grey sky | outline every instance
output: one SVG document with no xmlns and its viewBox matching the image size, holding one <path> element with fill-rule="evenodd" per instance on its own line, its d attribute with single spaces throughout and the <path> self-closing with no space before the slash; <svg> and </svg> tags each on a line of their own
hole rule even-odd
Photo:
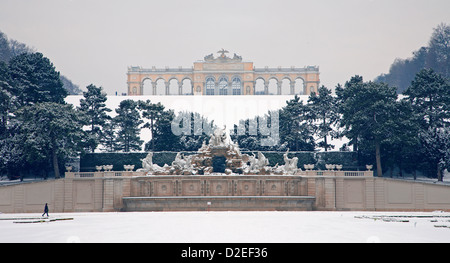
<svg viewBox="0 0 450 263">
<path fill-rule="evenodd" d="M 313 65 L 320 66 L 322 84 L 332 89 L 337 83 L 343 83 L 355 74 L 362 75 L 365 80 L 371 80 L 381 73 L 387 72 L 394 59 L 410 57 L 413 51 L 427 44 L 433 29 L 441 22 L 450 23 L 450 0 L 316 0 L 312 1 L 276 0 L 166 0 L 162 1 L 140 0 L 0 0 L 0 29 L 10 37 L 37 49 L 52 60 L 58 70 L 82 88 L 91 83 L 104 87 L 109 94 L 126 92 L 126 76 L 127 66 L 160 67 L 190 67 L 194 61 L 202 59 L 206 55 L 223 48 L 240 55 L 247 61 L 253 61 L 256 67 L 298 66 Z"/>
</svg>

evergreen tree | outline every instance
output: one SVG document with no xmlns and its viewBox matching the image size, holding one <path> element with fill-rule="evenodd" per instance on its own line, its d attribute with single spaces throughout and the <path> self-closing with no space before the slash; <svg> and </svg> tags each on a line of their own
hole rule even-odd
<svg viewBox="0 0 450 263">
<path fill-rule="evenodd" d="M 420 116 L 413 110 L 411 103 L 407 100 L 400 100 L 398 103 L 398 116 L 396 119 L 395 124 L 397 127 L 397 132 L 389 138 L 389 144 L 384 145 L 384 153 L 381 158 L 387 161 L 383 162 L 391 168 L 392 173 L 396 165 L 399 169 L 399 175 L 402 176 L 403 170 L 416 174 L 416 170 L 422 166 L 424 160 L 423 156 L 423 152 L 421 149 L 419 135 L 420 131 L 419 120 Z"/>
<path fill-rule="evenodd" d="M 23 143 L 26 139 L 26 135 L 20 131 L 20 127 L 17 123 L 13 122 L 9 123 L 7 132 L 0 140 L 0 173 L 6 172 L 9 179 L 18 178 L 23 171 L 29 168 L 27 164 L 26 158 L 26 154 L 24 150 Z"/>
<path fill-rule="evenodd" d="M 336 92 L 341 103 L 340 110 L 342 114 L 341 125 L 345 130 L 346 134 L 350 135 L 350 138 L 357 138 L 367 146 L 371 147 L 375 152 L 377 174 L 380 178 L 382 175 L 381 152 L 381 148 L 383 144 L 390 144 L 398 133 L 399 128 L 396 122 L 398 119 L 398 111 L 397 96 L 395 87 L 389 87 L 387 84 L 370 82 L 366 83 L 362 82 L 362 77 L 356 76 L 347 84 L 345 89 L 339 88 Z"/>
<path fill-rule="evenodd" d="M 337 101 L 339 106 L 338 110 L 341 115 L 341 120 L 340 118 L 339 124 L 340 128 L 344 128 L 346 126 L 351 126 L 347 122 L 350 118 L 352 114 L 351 110 L 347 106 L 346 102 L 351 99 L 354 94 L 358 93 L 364 84 L 362 76 L 356 75 L 344 84 L 344 88 L 339 84 L 337 85 L 335 90 L 337 97 Z M 349 145 L 353 145 L 353 151 L 358 151 L 358 141 L 359 133 L 358 135 L 359 129 L 345 129 L 341 135 L 341 136 L 345 136 L 350 139 Z M 344 116 L 344 112 L 347 116 Z"/>
<path fill-rule="evenodd" d="M 105 124 L 111 117 L 106 113 L 111 111 L 111 109 L 107 108 L 105 104 L 107 98 L 106 93 L 102 92 L 102 87 L 97 87 L 92 84 L 87 87 L 87 92 L 83 92 L 84 99 L 80 99 L 80 105 L 79 109 L 86 117 L 86 123 L 89 128 L 87 131 L 88 136 L 87 139 L 87 145 L 91 152 L 94 152 L 100 143 L 101 139 L 103 135 L 102 128 Z"/>
<path fill-rule="evenodd" d="M 407 96 L 416 112 L 421 115 L 423 129 L 427 130 L 430 128 L 436 129 L 450 124 L 450 82 L 432 69 L 424 69 L 419 72 L 411 83 L 411 85 L 403 94 Z"/>
<path fill-rule="evenodd" d="M 11 53 L 7 36 L 2 32 L 0 30 L 0 62 L 5 62 L 9 61 L 11 57 Z"/>
<path fill-rule="evenodd" d="M 421 140 L 423 143 L 424 149 L 428 157 L 436 166 L 437 175 L 438 181 L 443 181 L 443 170 L 450 168 L 450 127 L 444 127 L 436 129 L 431 128 L 426 131 L 421 132 L 420 135 Z"/>
<path fill-rule="evenodd" d="M 44 102 L 28 106 L 22 108 L 16 112 L 17 117 L 16 121 L 20 131 L 19 135 L 24 137 L 22 142 L 23 152 L 26 157 L 27 162 L 31 164 L 38 163 L 51 162 L 54 170 L 55 178 L 60 178 L 60 172 L 59 163 L 69 157 L 77 155 L 80 151 L 80 144 L 81 139 L 84 135 L 82 128 L 82 123 L 79 117 L 79 113 L 70 105 L 48 102 Z"/>
<path fill-rule="evenodd" d="M 159 116 L 156 120 L 154 124 L 154 136 L 151 140 L 146 146 L 146 150 L 159 151 L 178 151 L 182 150 L 180 143 L 180 136 L 175 135 L 172 131 L 172 122 L 175 117 L 173 110 L 167 110 L 161 112 Z"/>
<path fill-rule="evenodd" d="M 326 152 L 330 148 L 334 148 L 334 146 L 328 143 L 327 137 L 332 134 L 331 138 L 337 137 L 335 132 L 333 132 L 333 127 L 337 122 L 339 118 L 337 110 L 336 98 L 331 95 L 331 90 L 327 89 L 325 86 L 321 86 L 318 91 L 318 94 L 312 92 L 308 100 L 308 114 L 309 118 L 313 121 L 312 125 L 313 125 L 315 133 L 319 138 L 323 138 L 323 141 L 318 143 L 318 146 L 323 148 Z"/>
<path fill-rule="evenodd" d="M 117 142 L 117 138 L 116 123 L 111 119 L 104 124 L 103 127 L 102 131 L 103 135 L 100 139 L 100 142 L 103 146 L 106 152 L 114 152 L 118 147 Z"/>
<path fill-rule="evenodd" d="M 0 140 L 6 136 L 7 126 L 9 114 L 12 110 L 12 96 L 10 92 L 12 88 L 9 84 L 10 80 L 9 76 L 9 72 L 6 63 L 0 61 Z"/>
<path fill-rule="evenodd" d="M 288 104 L 280 110 L 279 117 L 279 126 L 280 128 L 279 133 L 280 139 L 280 143 L 286 145 L 286 147 L 292 151 L 313 151 L 316 145 L 313 136 L 313 128 L 307 116 L 308 108 L 300 99 L 297 95 L 295 98 L 291 100 L 286 102 Z"/>
<path fill-rule="evenodd" d="M 146 150 L 149 149 L 155 149 L 155 141 L 154 139 L 156 134 L 156 130 L 155 123 L 162 117 L 164 110 L 164 106 L 159 102 L 155 104 L 150 102 L 152 101 L 148 100 L 146 101 L 139 101 L 139 108 L 142 112 L 143 119 L 144 118 L 149 120 L 149 122 L 145 123 L 143 127 L 144 128 L 149 128 L 151 133 L 151 138 L 150 145 L 146 146 Z"/>
<path fill-rule="evenodd" d="M 138 109 L 138 103 L 132 100 L 128 99 L 122 101 L 116 111 L 118 115 L 114 117 L 114 121 L 118 128 L 117 139 L 116 141 L 117 145 L 117 150 L 127 152 L 133 151 L 137 151 L 141 150 L 141 146 L 143 142 L 139 136 L 140 130 L 140 126 L 143 122 L 140 117 Z"/>
<path fill-rule="evenodd" d="M 63 87 L 59 72 L 56 71 L 55 68 L 48 58 L 44 57 L 41 53 L 34 53 L 30 54 L 24 53 L 11 59 L 9 63 L 9 72 L 12 82 L 12 95 L 16 97 L 20 106 L 30 105 L 42 102 L 47 102 L 64 103 L 64 100 L 67 95 L 67 91 Z"/>
<path fill-rule="evenodd" d="M 431 171 L 438 177 L 438 180 L 442 180 L 442 161 L 438 154 L 431 149 L 442 146 L 442 143 L 428 139 L 431 137 L 438 138 L 442 128 L 449 127 L 450 123 L 450 81 L 431 69 L 423 69 L 418 73 L 408 89 L 403 93 L 408 97 L 404 98 L 412 105 L 413 113 L 418 116 L 417 121 L 419 128 L 421 142 L 424 146 L 425 154 L 431 167 Z M 433 141 L 438 145 L 432 146 Z"/>
</svg>

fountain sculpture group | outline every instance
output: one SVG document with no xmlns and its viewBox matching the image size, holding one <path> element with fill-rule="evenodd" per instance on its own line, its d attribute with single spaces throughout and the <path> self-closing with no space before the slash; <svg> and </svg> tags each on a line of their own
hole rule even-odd
<svg viewBox="0 0 450 263">
<path fill-rule="evenodd" d="M 204 143 L 197 153 L 192 155 L 185 155 L 182 153 L 177 153 L 175 159 L 170 166 L 166 164 L 162 167 L 152 162 L 153 154 L 151 151 L 142 161 L 142 168 L 137 171 L 144 172 L 148 175 L 200 175 L 225 174 L 230 175 L 234 174 L 253 175 L 296 175 L 301 170 L 297 167 L 298 157 L 288 158 L 288 151 L 284 155 L 284 165 L 277 164 L 273 167 L 269 166 L 269 161 L 260 151 L 255 155 L 242 154 L 237 144 L 233 142 L 226 132 L 226 128 L 221 129 L 216 129 L 211 136 L 208 144 Z"/>
</svg>

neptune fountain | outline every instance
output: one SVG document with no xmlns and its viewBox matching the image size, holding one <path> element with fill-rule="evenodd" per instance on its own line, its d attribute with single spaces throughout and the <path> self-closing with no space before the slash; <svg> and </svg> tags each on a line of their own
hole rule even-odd
<svg viewBox="0 0 450 263">
<path fill-rule="evenodd" d="M 297 166 L 298 157 L 288 158 L 288 151 L 284 155 L 284 165 L 277 164 L 273 167 L 269 166 L 269 161 L 260 151 L 255 155 L 242 154 L 237 143 L 232 142 L 231 138 L 226 132 L 226 128 L 214 130 L 207 145 L 205 141 L 197 153 L 189 156 L 179 152 L 170 166 L 166 164 L 162 167 L 152 162 L 153 154 L 151 151 L 142 161 L 142 168 L 137 171 L 144 172 L 148 175 L 208 175 L 217 174 L 236 175 L 240 174 L 247 175 L 296 175 L 300 170 Z"/>
</svg>

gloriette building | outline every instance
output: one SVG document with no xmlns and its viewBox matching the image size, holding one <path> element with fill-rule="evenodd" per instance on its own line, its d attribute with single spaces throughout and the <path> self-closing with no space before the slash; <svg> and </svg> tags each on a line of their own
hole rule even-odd
<svg viewBox="0 0 450 263">
<path fill-rule="evenodd" d="M 162 69 L 154 67 L 150 69 L 132 66 L 128 68 L 127 78 L 128 90 L 128 95 L 248 95 L 308 95 L 312 92 L 317 92 L 320 83 L 319 74 L 319 68 L 316 66 L 294 67 L 285 68 L 281 67 L 273 68 L 266 67 L 262 68 L 258 68 L 254 67 L 253 62 L 242 61 L 242 57 L 236 54 L 232 57 L 227 56 L 228 51 L 223 49 L 217 52 L 219 56 L 215 57 L 211 54 L 204 57 L 204 60 L 193 63 L 193 67 L 189 68 L 171 68 L 167 67 Z"/>
</svg>

